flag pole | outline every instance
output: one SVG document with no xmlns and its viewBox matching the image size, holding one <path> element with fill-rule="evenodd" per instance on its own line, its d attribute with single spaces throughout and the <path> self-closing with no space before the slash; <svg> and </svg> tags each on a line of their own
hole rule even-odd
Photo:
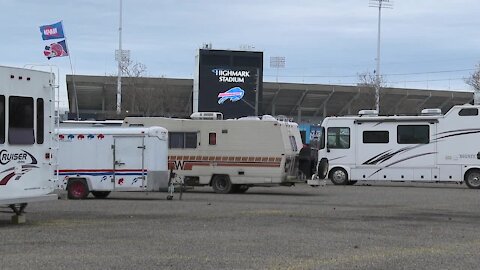
<svg viewBox="0 0 480 270">
<path fill-rule="evenodd" d="M 74 94 L 76 115 L 76 120 L 80 120 L 79 114 L 78 99 L 76 88 L 75 77 L 73 66 L 71 58 L 71 52 L 68 46 L 67 36 L 65 31 L 65 27 L 63 25 L 63 20 L 61 21 L 62 25 L 62 29 L 64 34 L 65 40 L 65 44 L 67 49 L 70 66 L 72 74 L 72 81 Z"/>
</svg>

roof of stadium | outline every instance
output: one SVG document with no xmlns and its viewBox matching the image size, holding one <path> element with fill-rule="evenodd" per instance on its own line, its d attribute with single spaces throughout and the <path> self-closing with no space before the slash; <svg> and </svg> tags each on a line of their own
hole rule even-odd
<svg viewBox="0 0 480 270">
<path fill-rule="evenodd" d="M 121 115 L 116 115 L 116 101 L 117 77 L 103 76 L 67 75 L 67 89 L 69 100 L 70 112 L 75 113 L 73 78 L 75 82 L 75 89 L 77 93 L 79 111 L 82 119 L 122 119 L 127 115 L 134 115 L 180 117 L 188 117 L 192 111 L 193 79 L 153 78 L 144 77 L 140 78 L 123 78 L 122 83 L 122 92 L 135 91 L 136 95 L 122 95 L 122 103 L 123 111 Z M 361 109 L 374 109 L 375 91 L 372 87 L 316 84 L 263 82 L 263 114 L 282 115 L 300 122 L 318 122 L 325 117 L 334 115 L 338 116 L 355 114 Z M 473 101 L 473 92 L 461 91 L 430 90 L 399 88 L 386 88 L 380 90 L 380 115 L 418 115 L 423 108 L 440 108 L 444 114 L 454 105 L 469 103 Z M 148 113 L 143 110 L 137 109 L 136 103 L 141 103 L 141 107 L 150 106 Z"/>
</svg>

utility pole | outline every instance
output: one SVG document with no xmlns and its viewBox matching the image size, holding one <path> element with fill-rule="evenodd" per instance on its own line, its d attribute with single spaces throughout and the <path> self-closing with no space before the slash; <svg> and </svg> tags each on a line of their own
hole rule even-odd
<svg viewBox="0 0 480 270">
<path fill-rule="evenodd" d="M 381 78 L 380 68 L 381 36 L 381 14 L 382 8 L 393 8 L 393 2 L 389 0 L 370 0 L 369 5 L 371 7 L 378 8 L 378 16 L 377 47 L 376 68 L 375 73 L 376 77 L 375 78 L 375 105 L 377 112 L 380 112 L 380 100 Z"/>
<path fill-rule="evenodd" d="M 279 81 L 278 76 L 279 78 L 279 69 L 281 68 L 285 68 L 286 60 L 287 59 L 283 56 L 273 56 L 275 57 L 270 57 L 270 68 L 275 68 L 276 70 L 276 77 L 277 91 L 280 91 Z M 275 114 L 275 109 L 274 111 L 275 105 L 276 104 L 272 104 L 273 108 L 272 109 L 272 114 Z"/>
</svg>

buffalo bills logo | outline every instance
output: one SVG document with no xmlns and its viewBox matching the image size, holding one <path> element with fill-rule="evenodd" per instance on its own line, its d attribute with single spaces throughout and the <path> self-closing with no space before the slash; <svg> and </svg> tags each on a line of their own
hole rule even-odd
<svg viewBox="0 0 480 270">
<path fill-rule="evenodd" d="M 61 134 L 58 136 L 60 140 L 64 140 L 65 138 L 65 136 Z"/>
<path fill-rule="evenodd" d="M 76 137 L 72 134 L 70 134 L 66 137 L 70 140 L 72 140 Z"/>
<path fill-rule="evenodd" d="M 101 140 L 104 139 L 104 135 L 103 134 L 99 134 L 98 136 L 97 134 L 97 138 Z"/>
<path fill-rule="evenodd" d="M 87 139 L 90 140 L 91 140 L 95 138 L 95 136 L 91 134 L 89 134 L 88 136 L 87 134 Z"/>
<path fill-rule="evenodd" d="M 120 178 L 117 183 L 119 184 L 117 185 L 123 185 L 124 183 L 124 178 Z"/>
<path fill-rule="evenodd" d="M 81 134 L 77 136 L 78 140 L 82 140 L 86 137 L 85 136 Z"/>
<path fill-rule="evenodd" d="M 235 87 L 225 91 L 227 92 L 219 93 L 218 95 L 219 101 L 218 99 L 218 104 L 222 104 L 227 100 L 231 100 L 229 101 L 234 102 L 238 101 L 243 98 L 244 94 L 244 90 L 239 87 Z"/>
</svg>

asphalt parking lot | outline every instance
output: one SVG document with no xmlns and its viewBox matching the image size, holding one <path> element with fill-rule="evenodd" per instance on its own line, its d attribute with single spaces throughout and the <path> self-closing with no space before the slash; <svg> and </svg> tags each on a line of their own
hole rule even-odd
<svg viewBox="0 0 480 270">
<path fill-rule="evenodd" d="M 331 186 L 312 188 L 302 184 L 295 187 L 254 188 L 243 194 L 216 195 L 208 188 L 200 188 L 184 194 L 183 200 L 166 201 L 166 193 L 114 193 L 106 200 L 90 199 L 81 201 L 65 200 L 29 204 L 26 225 L 10 225 L 10 214 L 0 213 L 0 269 L 7 269 L 477 269 L 480 264 L 480 235 L 477 230 L 480 225 L 480 191 L 468 189 L 463 185 L 451 184 L 426 184 L 396 183 L 367 185 L 360 183 L 355 186 Z"/>
</svg>

